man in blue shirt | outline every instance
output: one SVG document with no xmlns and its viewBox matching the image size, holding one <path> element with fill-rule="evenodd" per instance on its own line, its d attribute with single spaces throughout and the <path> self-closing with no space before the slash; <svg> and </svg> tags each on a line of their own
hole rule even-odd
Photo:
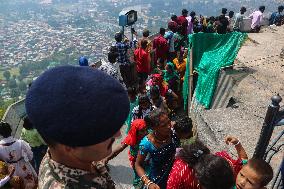
<svg viewBox="0 0 284 189">
<path fill-rule="evenodd" d="M 173 22 L 169 22 L 168 25 L 168 29 L 170 30 L 166 32 L 164 36 L 164 38 L 168 40 L 169 48 L 169 52 L 168 61 L 172 62 L 174 58 L 175 59 L 176 58 L 176 54 L 174 46 L 174 38 L 175 26 Z"/>
<path fill-rule="evenodd" d="M 282 25 L 284 21 L 283 22 L 284 16 L 283 18 L 283 13 L 282 13 L 284 9 L 284 6 L 279 6 L 278 8 L 278 12 L 276 12 L 272 13 L 272 14 L 269 20 L 269 24 L 271 25 L 276 24 L 274 25 L 280 26 Z"/>
</svg>

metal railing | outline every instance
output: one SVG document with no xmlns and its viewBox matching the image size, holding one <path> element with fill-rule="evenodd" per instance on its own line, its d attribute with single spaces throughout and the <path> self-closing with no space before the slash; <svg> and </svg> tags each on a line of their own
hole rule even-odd
<svg viewBox="0 0 284 189">
<path fill-rule="evenodd" d="M 23 119 L 26 115 L 25 104 L 25 99 L 20 100 L 10 105 L 6 111 L 2 119 L 4 121 L 8 123 L 12 126 L 12 135 L 16 137 L 19 137 L 23 123 Z M 1 140 L 1 135 L 0 138 Z"/>
<path fill-rule="evenodd" d="M 280 111 L 280 103 L 282 99 L 278 94 L 277 96 L 273 96 L 271 99 L 271 103 L 268 107 L 264 122 L 262 128 L 261 132 L 253 157 L 256 158 L 261 158 L 265 160 L 269 163 L 271 163 L 273 157 L 280 153 L 280 159 L 282 156 L 282 159 L 279 165 L 279 168 L 274 173 L 274 177 L 271 183 L 271 189 L 278 189 L 283 188 L 283 183 L 280 169 L 283 164 L 283 153 L 282 149 L 284 145 L 283 138 L 284 132 L 283 128 L 280 132 L 273 140 L 271 140 L 273 132 L 276 126 L 277 127 L 283 127 L 284 125 L 284 109 Z"/>
</svg>

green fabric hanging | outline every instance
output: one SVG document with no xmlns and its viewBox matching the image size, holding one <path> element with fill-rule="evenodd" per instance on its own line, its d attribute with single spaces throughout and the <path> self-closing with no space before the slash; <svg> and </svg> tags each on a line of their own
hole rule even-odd
<svg viewBox="0 0 284 189">
<path fill-rule="evenodd" d="M 193 68 L 199 73 L 198 77 L 197 86 L 195 90 L 196 100 L 207 108 L 209 108 L 214 94 L 219 75 L 219 70 L 223 67 L 232 65 L 235 59 L 242 44 L 247 37 L 247 33 L 233 32 L 228 34 L 206 33 L 197 33 L 189 36 L 189 43 L 191 43 L 193 51 Z M 188 79 L 185 79 L 183 89 L 183 96 L 185 101 L 184 107 L 186 107 L 189 86 Z M 187 64 L 186 73 L 185 78 L 189 78 L 189 64 Z"/>
</svg>

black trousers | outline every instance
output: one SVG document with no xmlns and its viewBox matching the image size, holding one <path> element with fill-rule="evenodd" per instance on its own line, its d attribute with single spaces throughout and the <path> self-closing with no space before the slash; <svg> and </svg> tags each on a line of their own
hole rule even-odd
<svg viewBox="0 0 284 189">
<path fill-rule="evenodd" d="M 129 64 L 121 65 L 119 66 L 120 68 L 121 75 L 125 84 L 127 88 L 134 85 L 137 81 L 137 76 L 135 68 L 135 64 L 131 63 Z"/>
</svg>

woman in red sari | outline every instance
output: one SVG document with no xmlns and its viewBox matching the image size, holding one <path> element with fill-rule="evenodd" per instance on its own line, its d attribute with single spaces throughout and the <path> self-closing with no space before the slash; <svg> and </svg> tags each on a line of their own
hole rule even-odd
<svg viewBox="0 0 284 189">
<path fill-rule="evenodd" d="M 167 185 L 167 189 L 230 189 L 233 187 L 235 180 L 233 171 L 229 163 L 223 158 L 216 155 L 211 154 L 209 149 L 200 141 L 196 141 L 195 143 L 188 145 L 184 145 L 182 149 L 179 152 L 173 166 L 168 179 Z"/>
</svg>

